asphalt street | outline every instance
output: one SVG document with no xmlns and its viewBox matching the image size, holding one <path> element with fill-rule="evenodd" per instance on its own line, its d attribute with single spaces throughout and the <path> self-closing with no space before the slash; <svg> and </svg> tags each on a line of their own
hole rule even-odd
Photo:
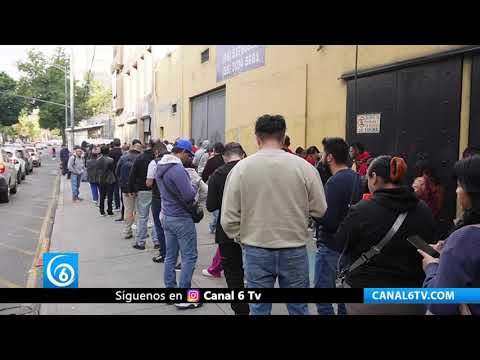
<svg viewBox="0 0 480 360">
<path fill-rule="evenodd" d="M 59 164 L 59 159 L 53 160 L 47 150 L 43 150 L 42 159 L 42 166 L 34 168 L 33 173 L 27 176 L 18 188 L 18 192 L 11 195 L 10 202 L 0 204 L 0 288 L 26 287 L 28 277 L 39 241 L 40 232 L 52 195 L 55 178 L 58 172 Z M 0 304 L 0 309 L 4 304 Z"/>
</svg>

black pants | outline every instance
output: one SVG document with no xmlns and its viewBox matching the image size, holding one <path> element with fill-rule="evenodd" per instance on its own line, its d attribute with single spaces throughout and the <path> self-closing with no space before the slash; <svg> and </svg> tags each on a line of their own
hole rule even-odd
<svg viewBox="0 0 480 360">
<path fill-rule="evenodd" d="M 115 206 L 116 209 L 119 209 L 121 205 L 121 195 L 119 185 L 117 181 L 116 183 L 112 184 L 113 188 L 113 190 Z"/>
<path fill-rule="evenodd" d="M 113 190 L 114 188 L 112 184 L 108 184 L 102 183 L 103 184 L 99 184 L 100 194 L 100 201 L 99 206 L 100 214 L 105 214 L 104 207 L 105 198 L 107 197 L 107 211 L 109 215 L 113 215 L 113 210 L 112 206 L 113 198 Z"/>
<path fill-rule="evenodd" d="M 239 289 L 244 288 L 244 274 L 242 256 L 242 250 L 239 244 L 233 242 L 223 243 L 219 244 L 221 258 L 221 262 L 226 280 L 228 288 L 234 288 Z M 249 315 L 249 307 L 247 303 L 232 303 L 231 306 L 236 315 Z"/>
</svg>

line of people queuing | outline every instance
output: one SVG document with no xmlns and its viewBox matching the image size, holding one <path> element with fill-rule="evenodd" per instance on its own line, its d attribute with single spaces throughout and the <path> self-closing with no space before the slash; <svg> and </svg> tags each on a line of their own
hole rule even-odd
<svg viewBox="0 0 480 360">
<path fill-rule="evenodd" d="M 361 143 L 348 144 L 342 138 L 326 138 L 322 141 L 323 153 L 314 146 L 292 152 L 284 118 L 280 115 L 263 115 L 255 122 L 255 134 L 259 151 L 247 157 L 239 143 L 215 144 L 212 148 L 206 140 L 197 149 L 192 140 L 178 139 L 173 144 L 152 139 L 143 150 L 140 141 L 133 141 L 130 149 L 119 158 L 116 167 L 107 146 L 102 147 L 91 178 L 99 184 L 101 194 L 106 194 L 110 205 L 112 185 L 116 180 L 123 194 L 126 238 L 131 238 L 133 219 L 136 211 L 137 227 L 135 249 L 144 250 L 150 206 L 154 217 L 154 242 L 160 253 L 152 261 L 165 263 L 164 286 L 189 288 L 198 256 L 196 224 L 203 219 L 205 208 L 213 214 L 209 229 L 215 236 L 218 249 L 209 268 L 202 271 L 205 276 L 221 277 L 222 270 L 229 288 L 262 288 L 274 287 L 277 280 L 281 288 L 310 288 L 307 242 L 312 238 L 308 228 L 311 222 L 315 225 L 316 252 L 313 284 L 318 288 L 353 287 L 480 287 L 480 153 L 475 149 L 467 149 L 454 169 L 459 201 L 464 211 L 458 222 L 440 233 L 438 227 L 438 216 L 444 206 L 443 188 L 430 169 L 428 158 L 424 156 L 414 166 L 420 173 L 411 186 L 406 183 L 408 168 L 404 158 L 389 155 L 371 156 Z M 332 304 L 316 304 L 319 315 L 348 314 L 425 314 L 427 309 L 421 305 L 337 304 L 336 312 Z M 236 315 L 266 315 L 271 313 L 271 304 L 235 304 L 231 306 Z M 442 254 L 438 260 L 417 249 L 405 239 L 417 234 Z M 466 309 L 453 305 L 428 305 L 428 311 L 433 314 L 458 313 Z M 304 315 L 309 313 L 308 304 L 286 304 L 289 314 Z M 470 304 L 467 308 L 472 314 L 480 314 L 480 306 Z M 199 307 L 199 303 L 175 304 L 181 308 Z M 180 270 L 179 283 L 176 278 L 175 270 Z M 73 164 L 71 174 L 78 174 Z M 78 200 L 78 191 L 72 195 Z"/>
</svg>

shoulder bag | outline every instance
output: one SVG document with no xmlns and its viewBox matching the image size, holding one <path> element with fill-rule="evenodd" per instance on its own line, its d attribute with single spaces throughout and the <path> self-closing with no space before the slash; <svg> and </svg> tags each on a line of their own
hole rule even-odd
<svg viewBox="0 0 480 360">
<path fill-rule="evenodd" d="M 380 254 L 382 250 L 390 241 L 398 231 L 403 223 L 409 212 L 404 212 L 399 214 L 392 226 L 383 238 L 376 245 L 372 246 L 369 250 L 365 252 L 355 261 L 349 266 L 345 268 L 339 273 L 337 277 L 343 282 L 347 274 L 348 274 L 357 269 L 361 266 L 371 261 L 371 259 Z"/>
<path fill-rule="evenodd" d="M 184 208 L 191 216 L 194 223 L 198 223 L 203 219 L 204 215 L 203 209 L 200 208 L 197 202 L 194 201 L 191 205 L 188 204 L 182 199 L 173 191 L 167 186 L 166 182 L 163 182 L 165 188 Z M 171 167 L 165 171 L 160 178 L 161 179 L 163 180 L 163 176 L 169 171 Z"/>
</svg>

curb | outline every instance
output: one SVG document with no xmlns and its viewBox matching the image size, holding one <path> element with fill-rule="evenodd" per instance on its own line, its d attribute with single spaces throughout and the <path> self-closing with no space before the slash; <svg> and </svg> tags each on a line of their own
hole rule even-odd
<svg viewBox="0 0 480 360">
<path fill-rule="evenodd" d="M 52 192 L 52 197 L 40 231 L 39 240 L 36 252 L 28 278 L 26 288 L 37 288 L 37 281 L 38 273 L 43 269 L 43 253 L 48 252 L 50 247 L 51 234 L 52 234 L 56 211 L 60 190 L 60 171 L 56 177 Z"/>
</svg>

